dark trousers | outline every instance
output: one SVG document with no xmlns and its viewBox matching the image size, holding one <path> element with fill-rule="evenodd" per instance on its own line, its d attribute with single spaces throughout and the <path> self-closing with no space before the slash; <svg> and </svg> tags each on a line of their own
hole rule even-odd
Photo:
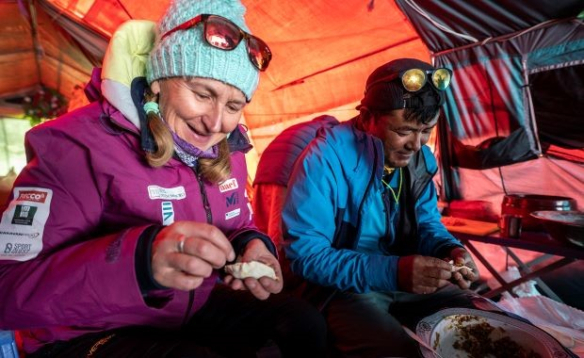
<svg viewBox="0 0 584 358">
<path fill-rule="evenodd" d="M 217 286 L 208 301 L 181 330 L 172 331 L 149 327 L 129 327 L 112 331 L 85 335 L 66 342 L 57 342 L 45 347 L 28 357 L 48 357 L 135 358 L 190 357 L 256 357 L 256 351 L 270 341 L 276 344 L 283 357 L 324 357 L 326 349 L 326 323 L 321 314 L 313 307 L 304 301 L 285 294 L 271 295 L 269 299 L 262 301 L 255 298 L 248 291 L 234 291 L 224 286 Z"/>
<path fill-rule="evenodd" d="M 473 292 L 462 290 L 453 285 L 449 285 L 432 294 L 423 295 L 401 292 L 381 293 L 377 292 L 362 294 L 346 292 L 338 292 L 328 304 L 324 310 L 336 356 L 343 357 L 420 357 L 418 343 L 407 335 L 401 325 L 405 325 L 415 331 L 415 325 L 421 319 L 444 308 L 453 307 L 474 307 L 472 303 Z"/>
</svg>

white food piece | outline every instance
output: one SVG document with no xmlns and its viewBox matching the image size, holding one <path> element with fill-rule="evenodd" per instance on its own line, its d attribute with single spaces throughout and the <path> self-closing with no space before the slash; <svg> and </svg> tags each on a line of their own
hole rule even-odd
<svg viewBox="0 0 584 358">
<path fill-rule="evenodd" d="M 466 268 L 470 273 L 474 273 L 473 272 L 472 268 L 469 267 L 465 265 L 461 266 L 458 266 L 454 265 L 454 261 L 452 260 L 448 262 L 452 267 L 451 272 L 456 272 L 464 268 Z"/>
<path fill-rule="evenodd" d="M 250 261 L 252 262 L 237 263 L 225 266 L 225 271 L 229 274 L 238 279 L 242 279 L 250 277 L 257 279 L 261 277 L 267 277 L 272 279 L 277 280 L 277 277 L 273 268 L 267 265 L 257 261 Z"/>
</svg>

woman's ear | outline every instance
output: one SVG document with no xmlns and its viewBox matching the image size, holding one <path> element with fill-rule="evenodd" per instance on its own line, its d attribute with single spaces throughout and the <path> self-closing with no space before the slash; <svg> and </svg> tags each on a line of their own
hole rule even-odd
<svg viewBox="0 0 584 358">
<path fill-rule="evenodd" d="M 160 92 L 160 85 L 158 80 L 156 80 L 151 83 L 150 88 L 153 94 L 158 95 Z"/>
</svg>

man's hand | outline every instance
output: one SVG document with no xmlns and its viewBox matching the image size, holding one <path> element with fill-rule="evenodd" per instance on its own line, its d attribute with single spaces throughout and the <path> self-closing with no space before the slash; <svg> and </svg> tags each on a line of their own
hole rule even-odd
<svg viewBox="0 0 584 358">
<path fill-rule="evenodd" d="M 270 266 L 274 269 L 277 279 L 275 280 L 267 277 L 263 277 L 256 279 L 248 277 L 242 280 L 234 278 L 232 275 L 228 275 L 224 278 L 224 282 L 230 286 L 233 290 L 242 290 L 247 289 L 257 298 L 263 300 L 267 299 L 270 294 L 279 293 L 283 287 L 283 282 L 281 268 L 277 259 L 266 247 L 262 240 L 258 239 L 252 239 L 246 246 L 242 255 L 236 260 L 239 262 L 245 262 L 258 261 Z"/>
<path fill-rule="evenodd" d="M 444 261 L 437 258 L 418 255 L 412 255 L 401 257 L 398 262 L 398 286 L 400 290 L 411 293 L 424 294 L 433 293 L 438 289 L 448 284 L 448 280 L 452 277 L 451 265 Z"/>
<path fill-rule="evenodd" d="M 153 278 L 162 286 L 186 291 L 194 289 L 200 286 L 205 278 L 210 277 L 214 269 L 221 269 L 227 262 L 235 259 L 235 254 L 231 244 L 222 232 L 215 226 L 203 223 L 188 221 L 174 223 L 162 229 L 154 240 L 152 248 L 152 270 Z"/>
<path fill-rule="evenodd" d="M 454 266 L 465 266 L 471 269 L 471 271 L 464 267 L 457 271 L 452 273 L 452 279 L 460 288 L 464 289 L 468 289 L 472 282 L 476 281 L 479 277 L 479 273 L 478 269 L 471 256 L 464 248 L 458 247 L 451 250 L 449 259 L 453 260 Z"/>
</svg>

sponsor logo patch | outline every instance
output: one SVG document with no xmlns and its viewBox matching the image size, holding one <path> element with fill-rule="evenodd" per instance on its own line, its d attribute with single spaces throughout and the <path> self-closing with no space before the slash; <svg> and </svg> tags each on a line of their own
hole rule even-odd
<svg viewBox="0 0 584 358">
<path fill-rule="evenodd" d="M 162 224 L 166 226 L 171 224 L 174 223 L 174 211 L 172 202 L 168 201 L 164 201 L 166 202 L 162 202 Z"/>
<path fill-rule="evenodd" d="M 235 192 L 228 196 L 226 198 L 226 207 L 231 207 L 229 206 L 237 205 L 239 202 L 239 196 L 237 192 Z"/>
<path fill-rule="evenodd" d="M 19 225 L 32 225 L 35 214 L 37 210 L 37 206 L 23 205 L 15 205 L 15 211 L 14 215 L 12 219 L 12 224 Z"/>
<path fill-rule="evenodd" d="M 27 201 L 39 203 L 44 203 L 47 197 L 47 193 L 46 191 L 34 190 L 26 190 L 24 191 L 20 191 L 16 200 L 19 201 Z"/>
<path fill-rule="evenodd" d="M 238 183 L 236 179 L 234 178 L 230 179 L 229 179 L 219 184 L 219 189 L 221 193 L 233 190 L 238 189 Z"/>
<path fill-rule="evenodd" d="M 172 188 L 165 188 L 155 185 L 149 185 L 148 190 L 149 198 L 153 200 L 157 199 L 168 200 L 181 200 L 186 198 L 186 192 L 184 187 L 180 186 Z"/>
<path fill-rule="evenodd" d="M 245 196 L 249 213 L 249 220 L 252 221 L 253 219 L 253 211 L 251 203 L 248 196 L 247 191 L 245 191 Z"/>
<path fill-rule="evenodd" d="M 4 251 L 3 253 L 7 255 L 22 255 L 27 254 L 31 250 L 32 244 L 26 244 L 14 243 L 16 244 L 10 243 L 6 243 L 5 246 Z"/>
<path fill-rule="evenodd" d="M 43 235 L 46 223 L 50 213 L 50 206 L 53 193 L 51 189 L 35 187 L 13 187 L 13 199 L 8 205 L 2 214 L 0 225 L 0 259 L 22 261 L 26 261 L 35 257 L 42 251 L 43 245 Z"/>
<path fill-rule="evenodd" d="M 237 209 L 230 211 L 225 214 L 225 219 L 228 220 L 229 220 L 240 215 L 242 209 L 238 208 Z"/>
</svg>

